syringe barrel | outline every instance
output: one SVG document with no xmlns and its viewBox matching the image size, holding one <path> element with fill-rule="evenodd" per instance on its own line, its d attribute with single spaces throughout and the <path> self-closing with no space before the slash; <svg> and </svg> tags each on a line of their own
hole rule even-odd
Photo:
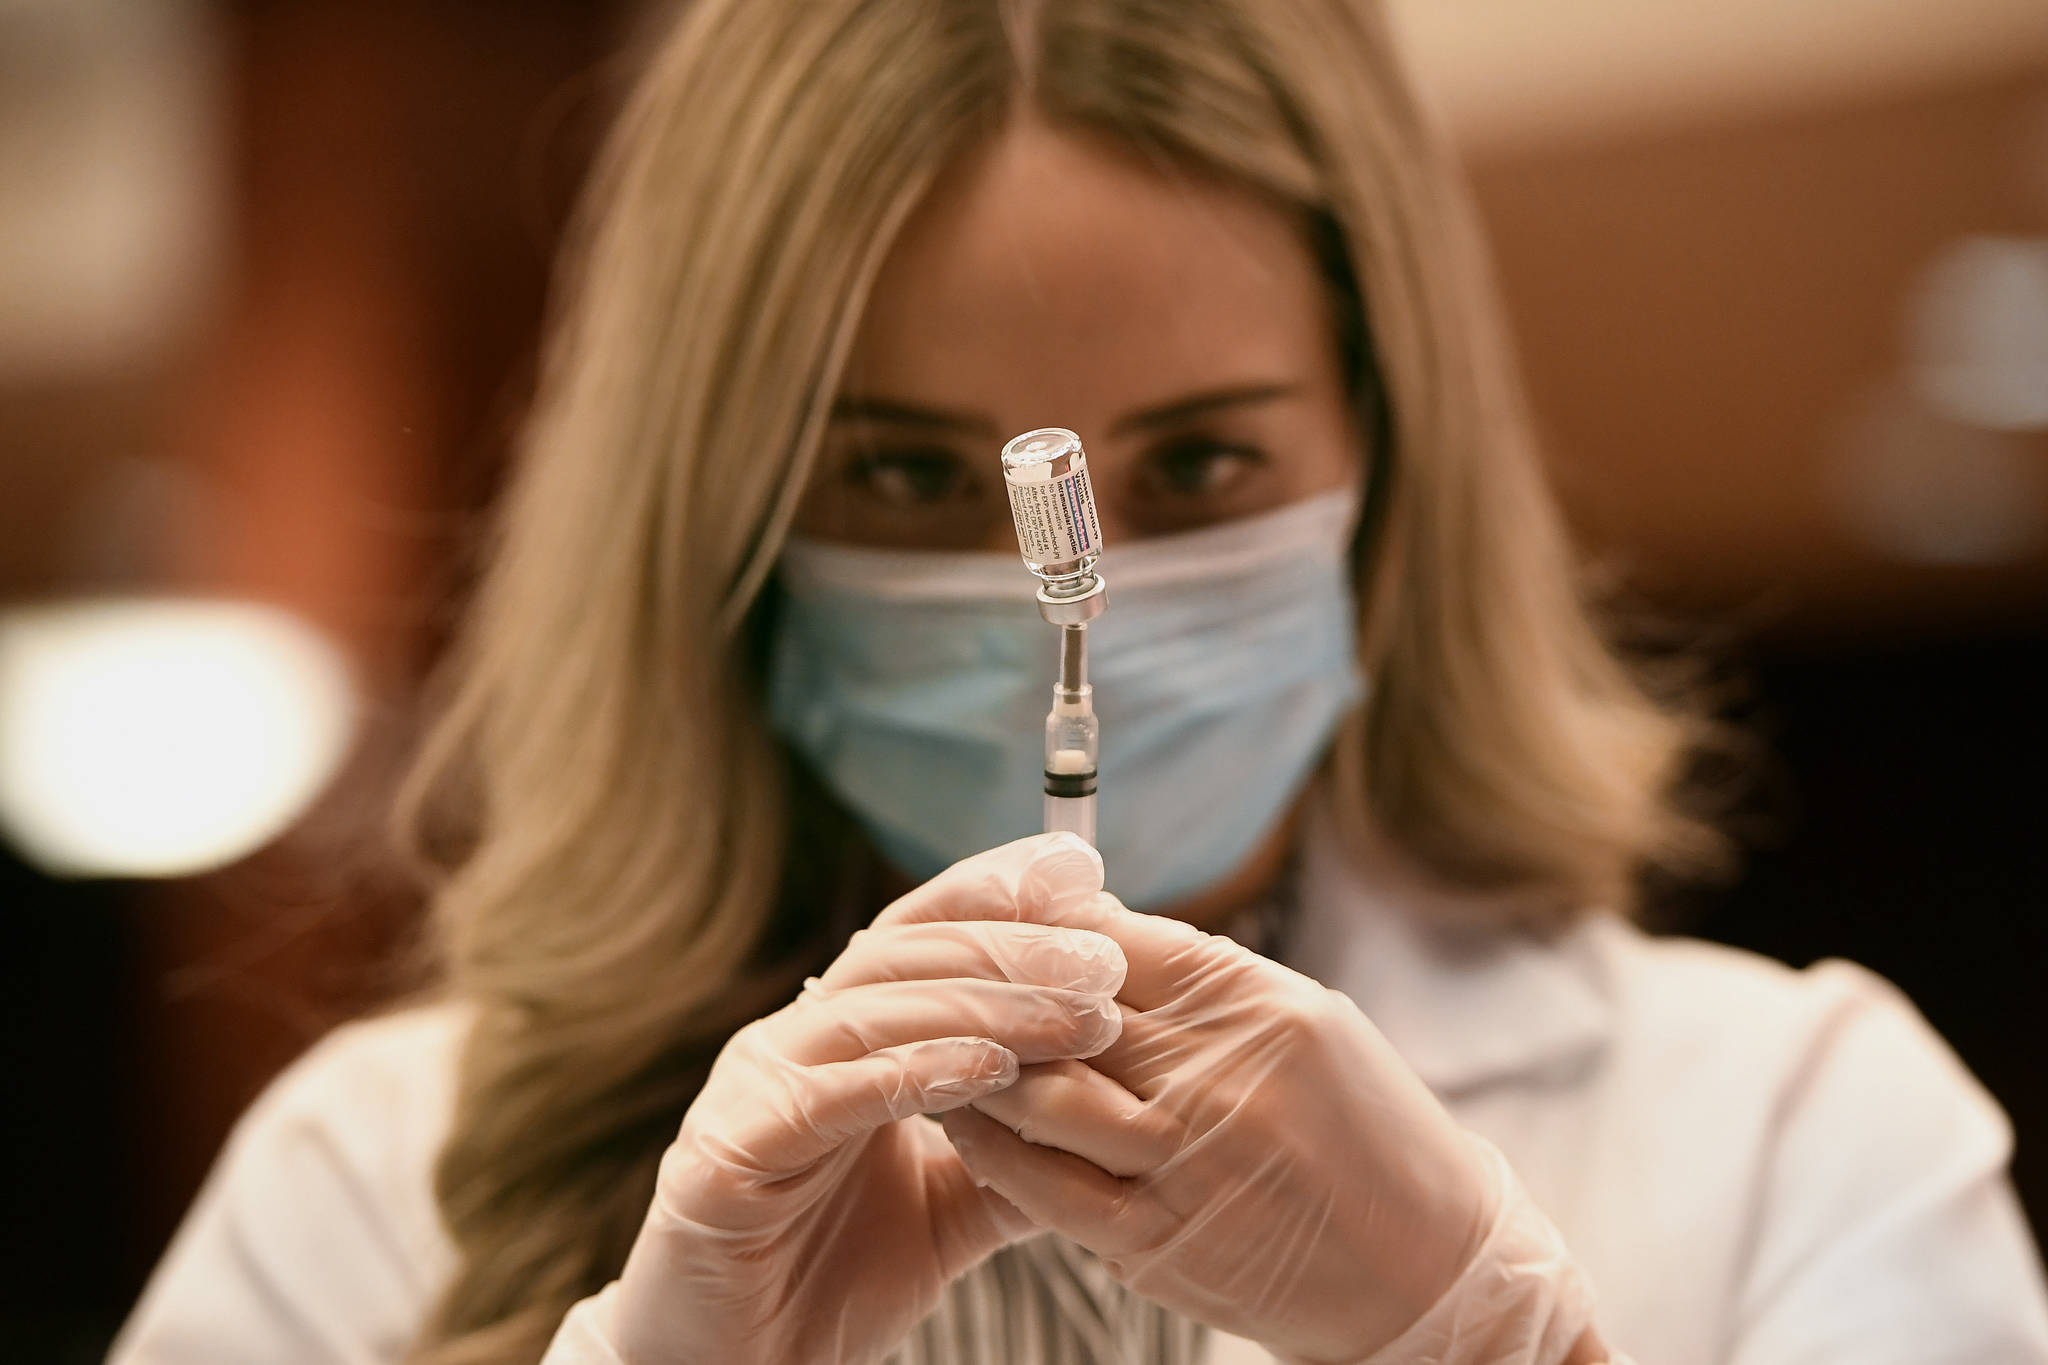
<svg viewBox="0 0 2048 1365">
<path fill-rule="evenodd" d="M 1073 625 L 1062 628 L 1059 675 L 1053 686 L 1053 704 L 1045 722 L 1044 801 L 1045 831 L 1071 830 L 1094 844 L 1099 742 L 1099 723 L 1092 709 L 1092 690 L 1086 676 L 1086 626 Z"/>
<path fill-rule="evenodd" d="M 1044 814 L 1043 827 L 1045 833 L 1068 832 L 1076 834 L 1091 846 L 1097 846 L 1097 799 L 1095 795 L 1073 798 L 1065 798 L 1048 795 L 1044 798 Z"/>
<path fill-rule="evenodd" d="M 1091 710 L 1071 709 L 1062 698 L 1046 719 L 1045 772 L 1047 794 L 1075 796 L 1093 793 L 1096 787 L 1099 740 L 1099 723 Z"/>
<path fill-rule="evenodd" d="M 1046 833 L 1067 830 L 1078 834 L 1092 845 L 1096 842 L 1097 761 L 1099 727 L 1084 686 L 1078 698 L 1056 688 L 1054 708 L 1046 720 L 1044 826 Z"/>
<path fill-rule="evenodd" d="M 1014 437 L 1002 450 L 1002 467 L 1021 553 L 1027 567 L 1057 593 L 1062 586 L 1084 589 L 1100 554 L 1101 535 L 1089 479 L 1086 453 L 1076 432 L 1061 428 L 1043 428 Z"/>
</svg>

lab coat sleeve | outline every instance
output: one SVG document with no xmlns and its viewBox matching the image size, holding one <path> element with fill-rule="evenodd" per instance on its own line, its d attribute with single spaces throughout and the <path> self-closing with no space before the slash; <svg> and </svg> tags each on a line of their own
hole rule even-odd
<svg viewBox="0 0 2048 1365">
<path fill-rule="evenodd" d="M 2013 1134 L 2002 1111 L 1903 996 L 1880 978 L 1848 963 L 1829 961 L 1812 970 L 1840 995 L 1785 1095 L 1758 1205 L 1756 1239 L 1737 1313 L 1730 1365 L 1931 1365 L 1967 1362 L 2048 1363 L 2048 1299 L 2041 1264 L 2008 1176 Z"/>
<path fill-rule="evenodd" d="M 109 1355 L 110 1365 L 393 1365 L 403 1359 L 437 1288 L 427 1174 L 446 1100 L 418 1066 L 417 1034 L 386 1024 L 345 1028 L 320 1044 L 276 1081 L 244 1115 Z"/>
</svg>

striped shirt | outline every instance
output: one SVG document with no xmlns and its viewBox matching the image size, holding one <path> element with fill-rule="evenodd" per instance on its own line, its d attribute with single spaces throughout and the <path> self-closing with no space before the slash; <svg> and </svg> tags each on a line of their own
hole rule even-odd
<svg viewBox="0 0 2048 1365">
<path fill-rule="evenodd" d="M 1114 1280 L 1099 1260 L 1083 1248 L 1054 1235 L 1045 1235 L 1003 1250 L 951 1285 L 939 1306 L 888 1361 L 888 1365 L 1172 1365 L 1199 1365 L 1209 1359 L 1209 1329 L 1134 1293 Z M 1248 946 L 1277 957 L 1296 902 L 1293 867 L 1267 896 L 1234 916 L 1221 932 Z"/>
<path fill-rule="evenodd" d="M 1009 1247 L 951 1285 L 939 1306 L 889 1360 L 888 1365 L 1196 1365 L 1207 1359 L 1207 1329 L 1122 1287 L 1093 1255 L 1060 1237 L 1046 1235 Z"/>
</svg>

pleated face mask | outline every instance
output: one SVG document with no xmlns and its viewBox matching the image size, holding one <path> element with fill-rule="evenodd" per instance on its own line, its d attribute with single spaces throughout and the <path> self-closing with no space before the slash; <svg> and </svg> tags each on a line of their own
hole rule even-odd
<svg viewBox="0 0 2048 1365">
<path fill-rule="evenodd" d="M 1218 526 L 1109 548 L 1100 564 L 1109 585 L 1109 610 L 1090 627 L 1089 672 L 1101 725 L 1099 843 L 1110 889 L 1136 908 L 1161 908 L 1217 882 L 1243 863 L 1284 813 L 1364 686 L 1356 660 L 1349 553 L 1359 494 L 1347 489 Z M 923 880 L 963 857 L 1040 830 L 1044 724 L 1057 664 L 1057 632 L 1038 616 L 1034 580 L 1013 555 L 876 550 L 793 539 L 779 560 L 784 601 L 771 651 L 769 699 L 771 724 L 860 821 L 880 853 L 907 875 Z"/>
</svg>

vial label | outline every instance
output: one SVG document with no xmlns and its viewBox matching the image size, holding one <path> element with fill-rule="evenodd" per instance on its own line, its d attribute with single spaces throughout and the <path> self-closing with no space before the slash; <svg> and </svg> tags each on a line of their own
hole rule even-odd
<svg viewBox="0 0 2048 1365">
<path fill-rule="evenodd" d="M 1043 482 L 1008 482 L 1008 491 L 1021 551 L 1028 562 L 1042 565 L 1072 561 L 1098 551 L 1100 536 L 1086 465 L 1080 463 L 1065 474 Z"/>
</svg>

